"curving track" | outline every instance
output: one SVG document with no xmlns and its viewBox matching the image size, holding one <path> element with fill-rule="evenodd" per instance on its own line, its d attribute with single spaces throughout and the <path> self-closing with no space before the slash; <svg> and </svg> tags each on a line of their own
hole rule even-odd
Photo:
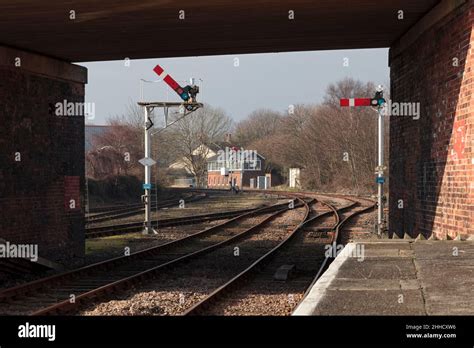
<svg viewBox="0 0 474 348">
<path fill-rule="evenodd" d="M 344 243 L 346 236 L 343 230 L 355 217 L 370 211 L 374 208 L 374 201 L 338 195 L 316 195 L 312 193 L 275 192 L 270 192 L 293 199 L 298 202 L 293 212 L 298 218 L 298 223 L 289 224 L 283 217 L 291 210 L 287 203 L 256 208 L 159 221 L 160 226 L 174 226 L 205 221 L 228 219 L 213 226 L 179 239 L 126 256 L 119 257 L 75 270 L 14 287 L 0 292 L 0 314 L 42 315 L 76 312 L 97 300 L 109 297 L 110 293 L 122 293 L 149 278 L 154 278 L 171 293 L 183 288 L 196 289 L 204 282 L 206 290 L 199 296 L 190 296 L 182 303 L 170 305 L 170 309 L 156 314 L 215 315 L 289 315 L 303 298 L 306 292 L 332 261 L 332 256 L 325 256 L 325 247 L 334 243 Z M 134 232 L 142 228 L 142 223 L 130 223 L 114 226 L 97 227 L 88 231 L 88 237 Z M 242 251 L 242 255 L 234 258 L 227 257 L 237 245 Z M 286 281 L 274 280 L 277 273 L 279 278 L 289 276 Z M 292 266 L 290 272 L 282 271 L 283 267 Z"/>
<path fill-rule="evenodd" d="M 88 224 L 95 223 L 117 219 L 131 216 L 142 213 L 144 212 L 144 208 L 143 203 L 138 203 L 140 204 L 135 204 L 124 207 L 120 207 L 88 216 L 86 221 Z M 198 194 L 191 193 L 188 195 L 183 195 L 178 198 L 166 200 L 152 205 L 151 209 L 155 210 L 174 206 L 178 206 L 180 199 L 185 199 L 187 203 L 197 201 L 206 198 L 206 193 L 202 193 Z"/>
<path fill-rule="evenodd" d="M 116 301 L 102 302 L 96 306 L 92 306 L 82 314 L 96 315 L 113 315 L 144 314 L 178 315 L 207 294 L 211 292 L 243 270 L 264 254 L 270 250 L 289 234 L 301 222 L 307 218 L 309 211 L 309 205 L 313 203 L 313 199 L 309 201 L 294 209 L 286 210 L 264 225 L 257 231 L 212 252 L 198 259 L 192 263 L 184 264 L 168 272 L 163 272 L 152 282 L 123 294 Z M 240 253 L 235 255 L 236 247 Z"/>
<path fill-rule="evenodd" d="M 326 247 L 338 242 L 341 237 L 342 227 L 353 217 L 373 209 L 375 205 L 371 202 L 365 207 L 358 201 L 352 199 L 344 198 L 350 203 L 338 208 L 325 202 L 320 202 L 327 207 L 326 211 L 318 209 L 289 236 L 273 249 L 232 279 L 195 305 L 185 311 L 184 315 L 290 315 L 299 302 L 304 298 L 305 293 L 328 265 L 333 256 L 325 257 Z M 293 271 L 282 273 L 289 278 L 282 281 L 273 279 L 278 272 L 282 272 L 282 266 L 289 268 Z"/>
<path fill-rule="evenodd" d="M 256 209 L 242 214 L 224 222 L 183 238 L 155 247 L 131 254 L 88 266 L 72 271 L 39 280 L 5 290 L 0 293 L 0 314 L 31 314 L 35 315 L 56 314 L 70 311 L 93 298 L 128 287 L 155 275 L 159 271 L 169 269 L 182 263 L 191 261 L 216 249 L 224 246 L 257 231 L 266 223 L 288 209 L 287 205 L 277 205 Z M 233 232 L 229 234 L 229 228 L 234 228 Z"/>
</svg>

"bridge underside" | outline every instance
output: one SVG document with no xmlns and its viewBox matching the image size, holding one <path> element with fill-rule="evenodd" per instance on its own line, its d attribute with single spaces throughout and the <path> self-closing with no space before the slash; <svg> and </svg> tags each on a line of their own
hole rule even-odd
<svg viewBox="0 0 474 348">
<path fill-rule="evenodd" d="M 69 62 L 227 54 L 360 48 L 391 47 L 391 97 L 395 102 L 420 102 L 421 119 L 391 118 L 390 161 L 390 229 L 392 233 L 433 234 L 440 238 L 474 235 L 474 170 L 472 129 L 474 122 L 471 100 L 473 81 L 471 50 L 474 0 L 396 0 L 390 1 L 304 0 L 182 1 L 178 2 L 162 0 L 104 1 L 81 0 L 40 2 L 29 0 L 18 1 L 9 0 L 0 2 L 0 164 L 0 211 L 5 213 L 0 221 L 0 238 L 19 243 L 39 243 L 40 256 L 70 261 L 84 255 L 84 117 L 80 116 L 62 118 L 52 114 L 50 105 L 64 101 L 83 102 L 87 71 Z"/>
<path fill-rule="evenodd" d="M 247 53 L 388 47 L 437 4 L 439 0 L 402 0 L 380 1 L 359 0 L 355 1 L 339 0 L 243 0 L 239 1 L 191 0 L 174 1 L 140 0 L 117 1 L 113 0 L 81 0 L 61 1 L 7 0 L 0 3 L 0 44 L 73 62 L 106 60 L 188 56 Z"/>
</svg>

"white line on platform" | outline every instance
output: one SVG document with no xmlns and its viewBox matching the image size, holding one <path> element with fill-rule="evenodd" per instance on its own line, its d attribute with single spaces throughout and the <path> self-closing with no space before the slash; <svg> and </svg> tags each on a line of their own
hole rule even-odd
<svg viewBox="0 0 474 348">
<path fill-rule="evenodd" d="M 293 312 L 291 316 L 304 316 L 313 315 L 314 312 L 317 306 L 325 294 L 326 290 L 330 285 L 338 273 L 339 269 L 346 260 L 351 257 L 353 251 L 356 247 L 356 243 L 349 243 L 339 255 L 335 259 L 328 268 L 312 287 L 309 294 L 306 297 L 297 307 Z"/>
</svg>

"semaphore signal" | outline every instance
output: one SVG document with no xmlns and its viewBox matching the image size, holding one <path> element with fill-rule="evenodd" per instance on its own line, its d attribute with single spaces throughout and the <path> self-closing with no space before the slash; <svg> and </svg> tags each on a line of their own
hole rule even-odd
<svg viewBox="0 0 474 348">
<path fill-rule="evenodd" d="M 369 98 L 350 98 L 346 99 L 340 99 L 340 106 L 343 107 L 349 107 L 368 106 L 372 106 L 371 103 L 371 99 Z"/>
<path fill-rule="evenodd" d="M 161 130 L 165 129 L 199 108 L 203 107 L 203 104 L 197 102 L 196 97 L 199 92 L 199 87 L 194 84 L 194 79 L 191 79 L 191 84 L 182 88 L 160 65 L 156 65 L 153 71 L 171 88 L 177 93 L 184 102 L 146 102 L 142 101 L 137 104 L 144 108 L 144 157 L 139 162 L 145 167 L 144 176 L 142 202 L 144 203 L 145 213 L 144 228 L 143 232 L 146 234 L 156 234 L 157 232 L 153 229 L 151 217 L 151 192 L 153 188 L 151 181 L 151 167 L 157 163 L 151 157 L 151 135 L 156 133 L 152 133 L 153 121 L 150 116 L 155 108 L 163 108 L 164 114 L 164 126 Z M 179 107 L 180 111 L 183 115 L 168 124 L 168 108 Z"/>
<path fill-rule="evenodd" d="M 378 186 L 378 206 L 377 229 L 379 235 L 385 230 L 385 223 L 383 215 L 384 198 L 383 191 L 383 186 L 385 182 L 384 170 L 386 169 L 384 165 L 384 110 L 386 103 L 386 101 L 383 96 L 383 86 L 379 85 L 373 98 L 344 98 L 340 99 L 340 107 L 372 107 L 376 109 L 378 113 L 378 165 L 375 170 L 377 175 L 376 182 Z"/>
<path fill-rule="evenodd" d="M 160 65 L 156 65 L 154 69 L 153 69 L 156 74 L 172 89 L 186 102 L 196 102 L 196 97 L 199 92 L 199 87 L 195 85 L 188 85 L 184 87 L 181 87 Z"/>
<path fill-rule="evenodd" d="M 383 90 L 379 91 L 377 91 L 374 98 L 346 98 L 340 99 L 340 106 L 343 107 L 360 107 L 364 106 L 381 107 L 386 103 L 386 101 L 383 97 Z"/>
</svg>

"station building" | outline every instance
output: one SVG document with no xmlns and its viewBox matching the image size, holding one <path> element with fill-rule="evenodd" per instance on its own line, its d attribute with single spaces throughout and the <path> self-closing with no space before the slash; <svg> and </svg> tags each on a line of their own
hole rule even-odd
<svg viewBox="0 0 474 348">
<path fill-rule="evenodd" d="M 207 182 L 209 188 L 230 188 L 231 186 L 256 188 L 257 182 L 257 178 L 260 176 L 265 176 L 265 158 L 253 150 L 244 150 L 244 154 L 240 156 L 238 151 L 233 150 L 227 151 L 224 155 L 220 153 L 213 156 L 208 159 L 208 165 Z"/>
</svg>

